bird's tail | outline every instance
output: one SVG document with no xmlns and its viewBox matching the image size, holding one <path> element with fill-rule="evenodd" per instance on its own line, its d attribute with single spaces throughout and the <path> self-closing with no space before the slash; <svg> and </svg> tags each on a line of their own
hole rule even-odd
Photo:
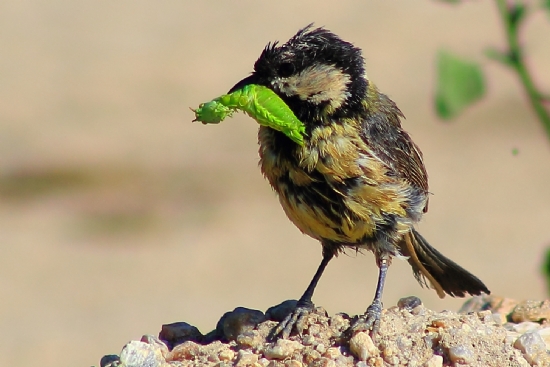
<svg viewBox="0 0 550 367">
<path fill-rule="evenodd" d="M 402 255 L 408 256 L 408 261 L 412 268 L 415 276 L 421 285 L 426 286 L 430 286 L 435 289 L 441 299 L 446 293 L 454 297 L 463 297 L 468 293 L 472 295 L 478 295 L 482 293 L 490 294 L 490 292 L 481 280 L 446 257 L 430 245 L 416 230 L 412 229 L 403 239 L 399 244 Z"/>
</svg>

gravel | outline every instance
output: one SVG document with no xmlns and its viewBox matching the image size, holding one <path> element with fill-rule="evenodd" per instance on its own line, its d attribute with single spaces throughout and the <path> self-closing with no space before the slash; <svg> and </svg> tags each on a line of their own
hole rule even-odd
<svg viewBox="0 0 550 367">
<path fill-rule="evenodd" d="M 459 313 L 447 311 L 437 312 L 425 308 L 419 299 L 404 299 L 399 301 L 397 306 L 383 310 L 379 332 L 373 336 L 366 332 L 349 333 L 348 329 L 352 318 L 344 313 L 329 316 L 324 309 L 317 307 L 307 318 L 302 335 L 293 335 L 288 339 L 269 340 L 270 333 L 277 323 L 289 310 L 294 301 L 287 301 L 271 308 L 266 313 L 241 307 L 224 314 L 213 331 L 205 335 L 201 334 L 198 329 L 184 322 L 164 325 L 158 337 L 146 335 L 139 341 L 133 341 L 124 346 L 119 356 L 110 355 L 102 357 L 100 367 L 181 367 L 202 366 L 223 367 L 227 366 L 278 367 L 298 367 L 307 366 L 334 367 L 355 366 L 360 367 L 379 366 L 437 367 L 448 366 L 496 367 L 519 366 L 550 366 L 550 302 L 524 301 L 520 302 L 495 296 L 483 296 L 468 300 Z"/>
</svg>

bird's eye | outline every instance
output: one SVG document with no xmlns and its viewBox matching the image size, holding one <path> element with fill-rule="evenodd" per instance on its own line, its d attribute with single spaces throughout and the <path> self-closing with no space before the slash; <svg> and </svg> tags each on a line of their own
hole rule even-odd
<svg viewBox="0 0 550 367">
<path fill-rule="evenodd" d="M 281 77 L 288 77 L 294 73 L 295 72 L 295 68 L 293 64 L 291 63 L 285 62 L 280 65 L 278 69 L 278 75 Z"/>
</svg>

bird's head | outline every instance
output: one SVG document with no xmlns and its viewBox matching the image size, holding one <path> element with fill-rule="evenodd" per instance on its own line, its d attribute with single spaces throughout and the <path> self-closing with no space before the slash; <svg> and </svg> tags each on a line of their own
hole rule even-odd
<svg viewBox="0 0 550 367">
<path fill-rule="evenodd" d="M 328 117 L 354 117 L 362 108 L 362 102 L 366 95 L 367 83 L 364 68 L 364 61 L 360 49 L 343 40 L 331 32 L 323 28 L 314 28 L 310 25 L 300 30 L 289 40 L 280 46 L 278 42 L 269 43 L 265 48 L 254 66 L 254 73 L 236 84 L 230 91 L 238 89 L 247 84 L 259 84 L 269 87 L 279 95 L 293 111 L 299 119 L 305 122 L 321 123 Z"/>
</svg>

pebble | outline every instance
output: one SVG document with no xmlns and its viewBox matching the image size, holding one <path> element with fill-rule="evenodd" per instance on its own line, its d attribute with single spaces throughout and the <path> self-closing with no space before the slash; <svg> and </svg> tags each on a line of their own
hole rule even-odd
<svg viewBox="0 0 550 367">
<path fill-rule="evenodd" d="M 288 360 L 286 361 L 285 362 L 285 367 L 303 367 L 303 365 L 300 361 L 296 360 Z"/>
<path fill-rule="evenodd" d="M 475 358 L 474 356 L 474 352 L 471 346 L 465 345 L 458 345 L 451 347 L 448 351 L 450 360 L 458 364 L 469 364 L 473 362 Z"/>
<path fill-rule="evenodd" d="M 167 324 L 163 325 L 159 334 L 159 338 L 165 342 L 170 348 L 170 349 L 177 345 L 189 340 L 199 342 L 202 340 L 203 336 L 197 328 L 185 322 L 174 322 L 176 323 Z"/>
<path fill-rule="evenodd" d="M 123 349 L 120 355 L 120 363 L 125 367 L 160 367 L 166 364 L 165 359 L 159 349 L 153 345 L 138 341 L 130 341 Z"/>
<path fill-rule="evenodd" d="M 304 348 L 299 342 L 290 340 L 280 339 L 274 344 L 264 350 L 264 354 L 267 358 L 274 359 L 283 359 L 289 357 L 297 350 Z"/>
<path fill-rule="evenodd" d="M 186 323 L 166 324 L 159 335 L 160 339 L 154 336 L 147 335 L 126 345 L 119 357 L 111 355 L 101 359 L 101 367 L 249 367 L 360 367 L 385 367 L 406 365 L 410 367 L 442 367 L 444 362 L 454 366 L 477 366 L 490 367 L 513 366 L 550 366 L 550 356 L 547 352 L 550 342 L 550 327 L 527 319 L 543 314 L 544 310 L 536 311 L 536 307 L 546 307 L 544 302 L 519 303 L 517 315 L 523 314 L 521 322 L 501 325 L 502 315 L 510 315 L 501 311 L 497 314 L 485 306 L 493 304 L 510 306 L 514 302 L 504 299 L 496 300 L 489 297 L 483 297 L 485 307 L 465 316 L 448 311 L 438 313 L 419 305 L 413 310 L 422 309 L 417 313 L 398 307 L 391 307 L 382 314 L 379 334 L 374 341 L 366 331 L 351 335 L 347 333 L 350 317 L 344 314 L 328 317 L 321 308 L 315 310 L 313 314 L 304 319 L 304 334 L 298 335 L 292 334 L 287 340 L 281 339 L 269 344 L 266 340 L 277 323 L 266 319 L 261 311 L 239 308 L 225 314 L 218 324 L 219 329 L 202 337 L 196 328 Z"/>
<path fill-rule="evenodd" d="M 369 357 L 377 355 L 379 352 L 375 346 L 370 335 L 365 332 L 359 332 L 351 338 L 349 343 L 350 347 L 350 351 L 361 361 L 366 361 Z"/>
<path fill-rule="evenodd" d="M 534 358 L 541 354 L 546 354 L 546 345 L 544 341 L 540 335 L 536 332 L 531 331 L 526 333 L 522 335 L 514 342 L 513 346 L 518 349 L 522 352 L 526 360 L 531 363 L 534 362 Z"/>
<path fill-rule="evenodd" d="M 525 300 L 527 301 L 520 302 L 514 309 L 511 315 L 512 320 L 517 323 L 525 321 L 532 321 L 539 322 L 550 319 L 550 300 L 546 300 L 542 302 L 533 300 Z"/>
<path fill-rule="evenodd" d="M 216 328 L 224 337 L 228 341 L 236 340 L 239 335 L 252 330 L 259 324 L 266 320 L 265 316 L 262 311 L 239 307 L 233 310 L 233 311 L 225 313 L 219 320 Z"/>
<path fill-rule="evenodd" d="M 235 366 L 241 367 L 248 366 L 252 366 L 258 362 L 259 358 L 257 354 L 254 354 L 248 351 L 243 350 L 239 350 Z"/>
<path fill-rule="evenodd" d="M 443 357 L 438 355 L 433 355 L 429 360 L 425 362 L 424 367 L 442 367 L 443 365 Z"/>
<path fill-rule="evenodd" d="M 518 324 L 513 324 L 512 327 L 513 330 L 520 334 L 523 334 L 527 332 L 536 331 L 540 329 L 540 325 L 541 324 L 533 322 L 527 321 L 526 322 L 522 322 Z"/>
<path fill-rule="evenodd" d="M 349 328 L 350 324 L 349 319 L 350 319 L 348 315 L 340 313 L 335 315 L 330 318 L 329 325 L 336 330 L 341 331 L 343 331 Z"/>
<path fill-rule="evenodd" d="M 235 357 L 235 353 L 233 350 L 229 349 L 225 349 L 221 351 L 218 356 L 220 360 L 225 361 L 232 361 Z"/>
<path fill-rule="evenodd" d="M 397 306 L 401 309 L 405 309 L 409 311 L 411 311 L 422 304 L 422 302 L 419 297 L 413 296 L 408 296 L 410 297 L 405 297 L 398 300 Z"/>
<path fill-rule="evenodd" d="M 178 345 L 168 353 L 167 358 L 169 360 L 192 360 L 199 355 L 201 350 L 201 346 L 193 341 L 188 341 Z"/>
</svg>

